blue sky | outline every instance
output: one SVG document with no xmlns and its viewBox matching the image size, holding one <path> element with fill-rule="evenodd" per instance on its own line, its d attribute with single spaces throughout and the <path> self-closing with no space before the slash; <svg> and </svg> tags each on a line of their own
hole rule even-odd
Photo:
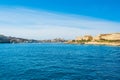
<svg viewBox="0 0 120 80">
<path fill-rule="evenodd" d="M 118 0 L 0 0 L 0 33 L 3 34 L 11 36 L 21 37 L 25 38 L 44 39 L 50 39 L 54 38 L 59 37 L 67 39 L 73 39 L 74 37 L 86 34 L 96 35 L 102 33 L 109 33 L 120 32 L 120 1 Z"/>
</svg>

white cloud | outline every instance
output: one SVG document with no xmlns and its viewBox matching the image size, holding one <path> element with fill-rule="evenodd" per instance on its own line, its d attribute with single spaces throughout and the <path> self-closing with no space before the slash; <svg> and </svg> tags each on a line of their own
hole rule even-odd
<svg viewBox="0 0 120 80">
<path fill-rule="evenodd" d="M 91 34 L 93 35 L 101 33 L 119 32 L 120 32 L 120 23 L 116 22 L 115 22 L 104 20 L 94 18 L 85 16 L 75 15 L 63 14 L 55 13 L 39 10 L 34 10 L 22 8 L 0 8 L 0 33 L 11 36 L 22 37 L 26 38 L 41 39 L 46 39 L 59 37 L 66 38 L 66 39 L 73 38 L 76 36 L 82 35 L 85 34 Z"/>
</svg>

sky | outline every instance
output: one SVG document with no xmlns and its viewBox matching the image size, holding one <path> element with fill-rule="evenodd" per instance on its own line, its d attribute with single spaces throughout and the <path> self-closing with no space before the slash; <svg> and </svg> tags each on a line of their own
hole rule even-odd
<svg viewBox="0 0 120 80">
<path fill-rule="evenodd" d="M 120 0 L 0 0 L 0 34 L 3 34 L 8 36 L 12 36 L 25 38 L 32 39 L 52 39 L 56 38 L 73 39 L 77 36 L 88 35 L 92 35 L 94 36 L 103 33 L 113 33 L 120 32 Z"/>
</svg>

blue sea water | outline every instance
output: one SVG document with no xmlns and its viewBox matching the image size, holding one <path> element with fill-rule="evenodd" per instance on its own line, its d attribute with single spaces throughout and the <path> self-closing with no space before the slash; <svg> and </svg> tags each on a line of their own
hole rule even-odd
<svg viewBox="0 0 120 80">
<path fill-rule="evenodd" d="M 58 44 L 54 43 L 56 44 L 0 44 L 0 80 L 120 80 L 120 47 L 110 46 L 87 45 L 83 45 L 63 44 Z"/>
</svg>

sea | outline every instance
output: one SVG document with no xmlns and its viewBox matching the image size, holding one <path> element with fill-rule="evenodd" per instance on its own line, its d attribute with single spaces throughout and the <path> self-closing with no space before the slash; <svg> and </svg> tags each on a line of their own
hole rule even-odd
<svg viewBox="0 0 120 80">
<path fill-rule="evenodd" d="M 0 80 L 120 80 L 120 48 L 119 46 L 115 46 L 95 45 L 85 45 L 73 44 L 53 43 L 21 43 L 19 44 L 0 44 Z"/>
</svg>

